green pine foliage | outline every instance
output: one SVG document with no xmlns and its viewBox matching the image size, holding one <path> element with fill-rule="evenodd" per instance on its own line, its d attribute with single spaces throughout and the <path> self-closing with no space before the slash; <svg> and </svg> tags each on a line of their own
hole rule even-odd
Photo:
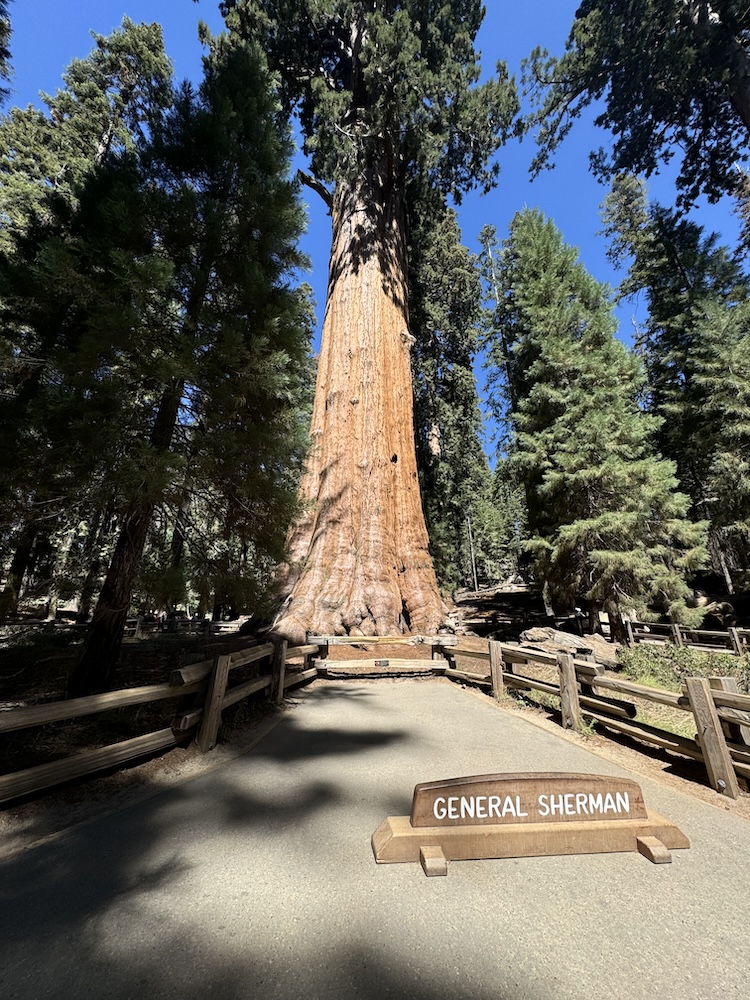
<svg viewBox="0 0 750 1000">
<path fill-rule="evenodd" d="M 211 38 L 201 87 L 153 88 L 151 76 L 130 87 L 128 104 L 112 99 L 106 156 L 100 156 L 103 118 L 88 134 L 87 157 L 62 191 L 31 176 L 25 210 L 7 230 L 7 249 L 0 262 L 0 304 L 7 333 L 3 432 L 17 439 L 17 449 L 2 449 L 3 512 L 7 533 L 42 519 L 57 531 L 74 529 L 67 566 L 87 593 L 92 567 L 102 574 L 124 537 L 140 533 L 150 544 L 140 581 L 135 580 L 142 553 L 133 550 L 126 572 L 139 600 L 197 598 L 243 606 L 268 585 L 271 564 L 282 556 L 285 529 L 296 507 L 296 487 L 306 443 L 305 423 L 312 383 L 310 292 L 298 279 L 306 263 L 295 248 L 305 221 L 296 185 L 288 179 L 292 145 L 261 54 L 250 45 Z M 61 106 L 72 105 L 70 147 L 82 148 L 77 135 L 90 96 L 92 117 L 100 105 L 100 59 L 108 44 L 100 40 L 90 62 L 81 61 L 67 77 L 73 97 L 56 97 Z M 141 63 L 164 65 L 157 46 L 150 60 L 139 50 Z M 5 124 L 17 146 L 20 141 L 12 112 Z M 25 156 L 34 160 L 34 132 Z"/>
<path fill-rule="evenodd" d="M 644 614 L 648 605 L 659 604 L 677 620 L 688 620 L 686 574 L 702 564 L 704 528 L 686 519 L 688 498 L 678 492 L 673 464 L 654 453 L 649 442 L 658 421 L 638 408 L 644 380 L 639 363 L 614 336 L 616 327 L 608 289 L 591 278 L 554 225 L 535 210 L 516 214 L 503 247 L 498 273 L 500 298 L 494 314 L 501 327 L 506 376 L 515 401 L 510 417 L 511 457 L 526 490 L 529 538 L 527 545 L 551 603 L 568 611 L 581 600 L 593 611 L 604 609 L 617 632 L 626 611 Z M 498 354 L 490 354 L 490 366 L 496 366 Z"/>
<path fill-rule="evenodd" d="M 735 190 L 740 180 L 736 167 L 747 158 L 747 140 L 750 127 L 750 16 L 746 2 L 731 0 L 708 4 L 682 0 L 584 0 L 578 7 L 563 56 L 551 58 L 545 50 L 536 49 L 526 63 L 524 78 L 538 106 L 527 125 L 538 128 L 539 151 L 534 166 L 537 171 L 550 162 L 554 152 L 587 107 L 594 107 L 597 124 L 612 133 L 612 143 L 591 154 L 592 168 L 599 177 L 609 180 L 623 171 L 648 176 L 659 171 L 665 162 L 678 158 L 678 205 L 690 206 L 701 193 L 714 202 L 725 192 Z"/>
<path fill-rule="evenodd" d="M 750 302 L 744 301 L 728 309 L 715 302 L 705 304 L 705 321 L 696 366 L 695 380 L 704 400 L 701 416 L 705 427 L 704 439 L 708 445 L 708 468 L 703 486 L 704 506 L 710 517 L 716 559 L 727 580 L 729 592 L 734 591 L 736 582 L 746 586 L 750 569 L 750 386 L 748 382 L 750 367 Z"/>
<path fill-rule="evenodd" d="M 423 215 L 413 227 L 410 284 L 412 291 L 410 322 L 415 341 L 413 353 L 417 456 L 423 504 L 437 577 L 444 591 L 451 592 L 460 584 L 469 585 L 473 579 L 472 548 L 478 576 L 485 582 L 498 580 L 504 569 L 491 494 L 491 475 L 481 441 L 482 422 L 473 367 L 481 308 L 481 286 L 473 258 L 464 246 L 454 211 L 443 208 L 434 213 L 426 211 L 426 201 L 418 203 Z"/>
<path fill-rule="evenodd" d="M 10 42 L 12 31 L 9 10 L 9 0 L 0 0 L 0 79 L 7 81 L 11 79 L 12 71 L 10 61 L 11 57 Z M 0 88 L 0 101 L 6 100 L 9 92 L 7 86 Z"/>
<path fill-rule="evenodd" d="M 644 401 L 649 411 L 661 419 L 654 440 L 659 451 L 676 463 L 679 482 L 692 499 L 691 515 L 694 520 L 705 519 L 711 523 L 710 550 L 715 572 L 722 574 L 731 593 L 733 573 L 748 569 L 748 546 L 743 527 L 748 515 L 744 485 L 745 392 L 740 371 L 745 346 L 750 285 L 736 257 L 718 243 L 717 234 L 705 235 L 701 227 L 663 207 L 648 203 L 644 182 L 626 175 L 617 178 L 604 206 L 605 233 L 610 241 L 609 255 L 615 266 L 628 268 L 620 289 L 621 298 L 644 293 L 649 315 L 636 337 L 636 348 L 645 365 L 649 382 Z"/>
</svg>

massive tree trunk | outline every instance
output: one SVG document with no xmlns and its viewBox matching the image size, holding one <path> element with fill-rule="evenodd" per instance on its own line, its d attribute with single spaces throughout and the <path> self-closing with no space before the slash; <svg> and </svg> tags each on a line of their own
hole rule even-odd
<svg viewBox="0 0 750 1000">
<path fill-rule="evenodd" d="M 400 185 L 373 170 L 360 173 L 355 183 L 338 182 L 332 205 L 333 236 L 328 288 L 311 431 L 312 446 L 301 487 L 305 511 L 290 533 L 290 561 L 282 572 L 282 593 L 288 599 L 275 629 L 293 641 L 304 641 L 305 633 L 382 635 L 408 631 L 434 633 L 445 615 L 429 551 L 416 467 L 407 296 L 405 226 Z"/>
</svg>

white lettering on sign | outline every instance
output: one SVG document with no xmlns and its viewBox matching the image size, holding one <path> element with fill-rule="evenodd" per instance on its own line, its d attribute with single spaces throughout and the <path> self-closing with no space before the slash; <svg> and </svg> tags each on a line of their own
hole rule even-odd
<svg viewBox="0 0 750 1000">
<path fill-rule="evenodd" d="M 528 816 L 528 812 L 523 811 L 520 796 L 478 795 L 480 796 L 462 796 L 436 797 L 433 803 L 433 815 L 437 820 L 454 819 L 485 819 L 494 817 L 500 819 L 509 815 L 516 818 Z"/>
<path fill-rule="evenodd" d="M 630 812 L 630 801 L 628 792 L 600 793 L 569 792 L 560 794 L 540 794 L 536 804 L 538 815 L 542 817 L 619 814 Z M 509 816 L 514 818 L 525 817 L 530 814 L 522 809 L 521 796 L 480 795 L 476 796 L 462 796 L 436 797 L 433 803 L 433 815 L 438 820 L 486 819 L 491 818 L 502 819 Z"/>
<path fill-rule="evenodd" d="M 539 815 L 544 817 L 557 815 L 562 816 L 630 813 L 629 792 L 616 792 L 614 795 L 608 791 L 604 796 L 600 793 L 587 793 L 543 794 L 538 796 L 537 805 Z"/>
</svg>

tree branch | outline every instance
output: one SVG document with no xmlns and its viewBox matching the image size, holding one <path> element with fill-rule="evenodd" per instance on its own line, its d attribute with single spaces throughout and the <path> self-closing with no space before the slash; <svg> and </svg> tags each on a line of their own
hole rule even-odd
<svg viewBox="0 0 750 1000">
<path fill-rule="evenodd" d="M 330 213 L 332 209 L 333 198 L 332 195 L 322 183 L 310 174 L 298 168 L 297 176 L 301 183 L 309 187 L 318 193 L 325 203 Z"/>
</svg>

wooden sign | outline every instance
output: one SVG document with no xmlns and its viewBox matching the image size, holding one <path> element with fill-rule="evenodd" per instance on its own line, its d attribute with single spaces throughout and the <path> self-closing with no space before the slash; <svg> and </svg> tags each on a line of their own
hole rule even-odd
<svg viewBox="0 0 750 1000">
<path fill-rule="evenodd" d="M 470 776 L 418 784 L 414 790 L 410 817 L 388 817 L 373 835 L 372 844 L 377 863 L 420 861 L 427 875 L 447 874 L 447 860 L 455 860 L 638 851 L 655 863 L 671 862 L 670 848 L 689 848 L 689 841 L 674 824 L 646 808 L 639 784 L 629 779 L 585 774 L 532 772 Z"/>
<path fill-rule="evenodd" d="M 413 827 L 505 824 L 509 823 L 572 822 L 581 820 L 648 819 L 640 788 L 635 781 L 589 775 L 549 773 L 518 774 L 510 773 L 474 776 L 420 784 L 415 787 L 410 820 Z"/>
</svg>

